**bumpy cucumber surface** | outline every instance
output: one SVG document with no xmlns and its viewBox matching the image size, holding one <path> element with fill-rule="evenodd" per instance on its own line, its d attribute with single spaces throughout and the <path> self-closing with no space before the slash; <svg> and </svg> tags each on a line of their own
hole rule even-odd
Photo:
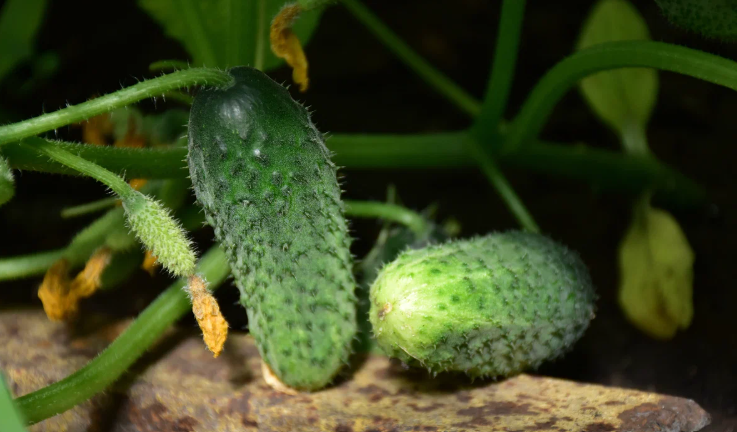
<svg viewBox="0 0 737 432">
<path fill-rule="evenodd" d="M 256 341 L 263 359 L 282 382 L 296 389 L 315 390 L 327 385 L 347 360 L 356 331 L 356 302 L 350 243 L 334 165 L 320 133 L 313 124 L 306 109 L 292 99 L 286 89 L 255 68 L 239 67 L 229 70 L 236 83 L 227 89 L 205 89 L 198 93 L 192 106 L 189 127 L 189 168 L 196 195 L 227 254 L 236 284 L 241 292 L 241 302 L 247 310 L 250 330 Z"/>
<path fill-rule="evenodd" d="M 433 372 L 458 371 L 474 376 L 506 376 L 539 366 L 543 361 L 560 356 L 583 334 L 594 314 L 595 295 L 588 272 L 578 255 L 543 235 L 512 231 L 468 240 L 456 241 L 417 250 L 408 250 L 381 271 L 370 292 L 371 307 L 370 318 L 378 344 L 388 354 L 410 365 L 423 366 Z"/>
</svg>

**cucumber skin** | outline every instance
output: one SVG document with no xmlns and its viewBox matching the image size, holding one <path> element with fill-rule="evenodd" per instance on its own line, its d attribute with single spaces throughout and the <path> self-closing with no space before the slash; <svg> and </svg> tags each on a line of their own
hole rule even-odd
<svg viewBox="0 0 737 432">
<path fill-rule="evenodd" d="M 546 360 L 561 356 L 580 338 L 593 317 L 596 298 L 587 269 L 576 253 L 541 235 L 516 231 L 510 231 L 462 241 L 456 241 L 419 250 L 409 250 L 383 269 L 371 289 L 370 318 L 378 344 L 386 354 L 414 366 L 422 366 L 434 373 L 446 371 L 463 372 L 473 377 L 504 377 L 538 366 Z"/>
<path fill-rule="evenodd" d="M 217 238 L 226 251 L 235 281 L 241 293 L 241 303 L 247 310 L 249 325 L 263 359 L 284 384 L 297 389 L 315 390 L 328 385 L 351 354 L 351 343 L 357 332 L 355 284 L 349 247 L 350 243 L 334 165 L 320 133 L 312 123 L 305 108 L 293 100 L 286 89 L 255 68 L 237 67 L 228 71 L 235 79 L 234 85 L 225 89 L 203 89 L 196 96 L 190 113 L 188 162 L 195 193 Z"/>
</svg>

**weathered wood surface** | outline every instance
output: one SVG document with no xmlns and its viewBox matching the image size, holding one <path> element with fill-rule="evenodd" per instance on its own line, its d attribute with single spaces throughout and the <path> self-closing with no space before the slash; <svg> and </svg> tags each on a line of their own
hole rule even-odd
<svg viewBox="0 0 737 432">
<path fill-rule="evenodd" d="M 33 426 L 31 431 L 333 431 L 337 432 L 418 431 L 696 431 L 708 424 L 710 416 L 693 401 L 669 396 L 526 375 L 499 382 L 469 382 L 456 376 L 431 379 L 424 373 L 404 370 L 384 357 L 372 356 L 363 359 L 350 376 L 329 389 L 312 394 L 288 395 L 273 391 L 262 379 L 258 352 L 250 336 L 232 333 L 221 358 L 214 359 L 194 332 L 171 332 L 110 391 L 55 417 Z M 60 379 L 82 366 L 102 349 L 125 327 L 126 323 L 108 324 L 91 320 L 73 330 L 63 325 L 49 322 L 40 312 L 8 312 L 0 312 L 0 366 L 9 378 L 9 384 L 16 395 L 22 395 Z"/>
</svg>

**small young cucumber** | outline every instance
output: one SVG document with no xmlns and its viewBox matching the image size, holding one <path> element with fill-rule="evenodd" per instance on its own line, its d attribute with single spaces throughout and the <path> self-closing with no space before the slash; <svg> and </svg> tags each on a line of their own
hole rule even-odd
<svg viewBox="0 0 737 432">
<path fill-rule="evenodd" d="M 228 257 L 236 284 L 241 291 L 241 302 L 247 311 L 250 331 L 255 339 L 263 359 L 277 377 L 286 385 L 300 390 L 316 390 L 330 383 L 347 359 L 357 330 L 355 286 L 349 249 L 350 243 L 334 164 L 320 134 L 311 121 L 307 110 L 292 99 L 286 89 L 255 68 L 237 67 L 229 70 L 235 81 L 230 88 L 200 90 L 192 105 L 189 126 L 189 169 L 196 196 Z"/>
<path fill-rule="evenodd" d="M 508 376 L 529 368 L 537 368 L 543 361 L 562 355 L 582 335 L 594 313 L 595 295 L 588 272 L 578 255 L 544 236 L 527 232 L 511 231 L 468 240 L 455 241 L 418 250 L 408 250 L 383 269 L 370 290 L 371 303 L 370 318 L 378 345 L 390 356 L 395 357 L 410 365 L 422 366 L 434 373 L 445 371 L 460 371 L 474 377 L 487 376 Z"/>
</svg>

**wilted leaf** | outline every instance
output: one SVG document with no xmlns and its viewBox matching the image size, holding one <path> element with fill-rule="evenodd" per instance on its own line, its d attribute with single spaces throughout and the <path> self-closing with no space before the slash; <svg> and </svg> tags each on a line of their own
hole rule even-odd
<svg viewBox="0 0 737 432">
<path fill-rule="evenodd" d="M 47 0 L 7 0 L 0 10 L 0 80 L 17 65 L 32 56 L 34 39 L 42 21 Z"/>
<path fill-rule="evenodd" d="M 667 212 L 652 208 L 647 201 L 642 201 L 637 207 L 633 221 L 620 246 L 619 254 L 620 274 L 619 301 L 628 319 L 641 330 L 656 338 L 668 339 L 674 336 L 678 328 L 686 329 L 690 324 L 693 316 L 692 294 L 693 284 L 693 267 L 694 255 L 677 221 Z"/>
<path fill-rule="evenodd" d="M 225 67 L 248 65 L 267 70 L 281 65 L 283 61 L 272 54 L 269 44 L 269 29 L 271 21 L 283 5 L 290 2 L 281 0 L 138 0 L 139 5 L 163 27 L 168 35 L 180 41 L 191 55 L 194 66 Z M 315 9 L 302 14 L 292 29 L 302 43 L 306 44 L 316 27 L 321 13 L 321 9 Z"/>
<path fill-rule="evenodd" d="M 654 69 L 638 68 L 626 68 L 598 73 L 583 79 L 580 84 L 582 94 L 594 112 L 608 125 L 622 135 L 629 124 L 634 123 L 642 128 L 647 124 L 656 101 L 658 85 L 657 73 Z M 631 40 L 649 40 L 650 36 L 645 21 L 635 8 L 627 0 L 600 0 L 595 6 L 584 24 L 577 48 L 581 49 L 608 42 Z"/>
</svg>

